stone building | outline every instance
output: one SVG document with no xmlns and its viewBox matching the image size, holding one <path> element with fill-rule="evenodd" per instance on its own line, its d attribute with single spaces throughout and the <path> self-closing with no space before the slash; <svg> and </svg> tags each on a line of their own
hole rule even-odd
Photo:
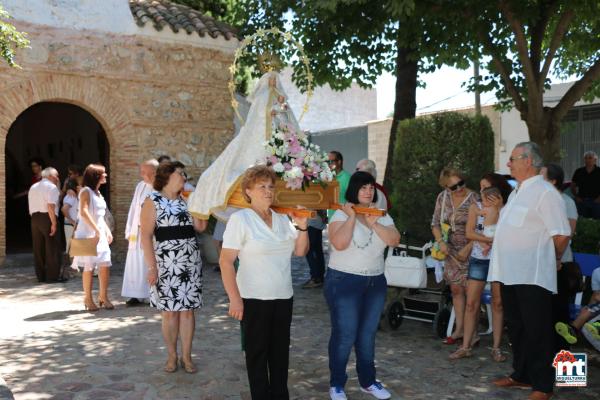
<svg viewBox="0 0 600 400">
<path fill-rule="evenodd" d="M 137 163 L 145 159 L 165 153 L 186 163 L 190 175 L 197 177 L 223 149 L 233 135 L 233 117 L 228 90 L 229 68 L 239 41 L 231 27 L 183 6 L 174 5 L 164 0 L 2 0 L 3 7 L 15 18 L 11 21 L 19 30 L 28 33 L 32 48 L 19 52 L 17 61 L 22 67 L 21 71 L 0 64 L 0 145 L 4 151 L 0 153 L 0 222 L 0 249 L 0 258 L 8 252 L 27 251 L 30 246 L 26 197 L 17 196 L 29 187 L 31 176 L 28 159 L 40 156 L 48 165 L 56 167 L 64 178 L 68 164 L 75 163 L 84 166 L 92 162 L 100 162 L 108 166 L 109 180 L 105 194 L 117 221 L 114 250 L 121 254 L 125 248 L 124 225 L 133 190 L 138 179 Z"/>
</svg>

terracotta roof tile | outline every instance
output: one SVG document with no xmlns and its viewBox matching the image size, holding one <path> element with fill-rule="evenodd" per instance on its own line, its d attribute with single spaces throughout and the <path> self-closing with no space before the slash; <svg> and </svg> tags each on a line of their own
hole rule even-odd
<svg viewBox="0 0 600 400">
<path fill-rule="evenodd" d="M 151 22 L 153 27 L 160 32 L 165 26 L 169 26 L 174 33 L 184 30 L 189 34 L 196 32 L 199 36 L 203 37 L 207 34 L 216 39 L 220 34 L 227 40 L 234 38 L 239 38 L 237 31 L 232 27 L 211 17 L 205 15 L 198 11 L 186 6 L 172 3 L 166 0 L 129 0 L 129 4 L 131 12 L 138 26 L 143 27 L 146 23 Z"/>
</svg>

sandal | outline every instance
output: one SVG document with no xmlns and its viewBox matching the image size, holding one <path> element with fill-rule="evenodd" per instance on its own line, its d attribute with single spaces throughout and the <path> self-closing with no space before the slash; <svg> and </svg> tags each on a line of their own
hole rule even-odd
<svg viewBox="0 0 600 400">
<path fill-rule="evenodd" d="M 180 362 L 180 364 L 186 373 L 190 374 L 194 374 L 198 371 L 195 365 L 190 361 L 189 363 L 184 361 L 181 357 Z"/>
<path fill-rule="evenodd" d="M 449 355 L 449 359 L 451 360 L 455 360 L 463 358 L 467 358 L 472 356 L 472 350 L 471 348 L 467 348 L 461 347 L 451 354 Z"/>
<path fill-rule="evenodd" d="M 458 344 L 461 340 L 462 342 L 463 337 L 461 336 L 457 338 L 455 338 L 451 336 L 447 336 L 442 342 L 443 344 L 450 345 Z"/>
<path fill-rule="evenodd" d="M 491 356 L 494 361 L 497 362 L 503 362 L 506 360 L 506 356 L 503 355 L 500 349 L 501 348 L 492 348 L 491 352 Z"/>
<path fill-rule="evenodd" d="M 169 364 L 169 361 L 166 362 L 163 368 L 164 372 L 171 373 L 172 373 L 176 372 L 178 368 L 177 361 L 176 359 L 174 364 Z"/>
</svg>

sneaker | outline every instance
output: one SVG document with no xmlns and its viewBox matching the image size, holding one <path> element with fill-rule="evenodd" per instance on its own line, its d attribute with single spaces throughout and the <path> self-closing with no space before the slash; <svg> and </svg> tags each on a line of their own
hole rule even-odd
<svg viewBox="0 0 600 400">
<path fill-rule="evenodd" d="M 342 387 L 330 387 L 329 393 L 331 400 L 347 400 L 347 397 Z"/>
<path fill-rule="evenodd" d="M 592 336 L 595 340 L 600 340 L 600 330 L 597 323 L 589 323 L 589 322 L 584 325 L 584 329 L 588 331 Z"/>
<path fill-rule="evenodd" d="M 575 344 L 577 342 L 577 338 L 576 333 L 573 327 L 570 325 L 563 322 L 557 322 L 555 325 L 555 329 L 557 333 L 567 341 L 567 343 L 571 344 Z"/>
<path fill-rule="evenodd" d="M 321 280 L 317 280 L 310 278 L 312 279 L 310 279 L 302 285 L 303 290 L 304 289 L 315 288 L 319 288 L 323 286 L 323 281 Z"/>
<path fill-rule="evenodd" d="M 376 381 L 376 382 L 367 388 L 360 387 L 362 388 L 359 389 L 363 392 L 370 394 L 376 398 L 382 400 L 391 398 L 391 394 L 384 388 L 381 382 Z"/>
</svg>

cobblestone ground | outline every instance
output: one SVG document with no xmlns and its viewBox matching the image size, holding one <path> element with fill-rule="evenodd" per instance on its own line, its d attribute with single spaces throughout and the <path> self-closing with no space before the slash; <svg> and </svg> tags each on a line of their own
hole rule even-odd
<svg viewBox="0 0 600 400">
<path fill-rule="evenodd" d="M 197 323 L 193 355 L 200 372 L 190 376 L 181 370 L 171 375 L 161 371 L 166 355 L 161 335 L 159 314 L 148 306 L 126 307 L 120 295 L 122 267 L 115 265 L 111 279 L 111 294 L 117 309 L 111 311 L 103 310 L 93 313 L 83 311 L 80 279 L 76 277 L 65 284 L 44 285 L 36 283 L 30 257 L 12 258 L 0 272 L 0 398 L 10 398 L 10 393 L 1 388 L 3 378 L 16 399 L 144 399 L 250 399 L 240 342 L 239 324 L 226 316 L 227 304 L 219 274 L 207 266 L 204 273 L 204 291 L 205 307 L 196 313 Z M 432 324 L 407 320 L 395 331 L 378 333 L 376 353 L 379 379 L 391 390 L 394 399 L 526 399 L 529 392 L 521 390 L 500 390 L 490 384 L 490 380 L 510 372 L 510 363 L 495 364 L 489 360 L 490 337 L 484 336 L 474 358 L 451 362 L 446 357 L 452 349 L 433 335 Z M 328 313 L 321 289 L 302 290 L 299 286 L 307 277 L 307 267 L 303 260 L 295 259 L 293 265 L 295 293 L 289 383 L 291 399 L 327 399 L 328 383 L 327 344 L 329 332 Z M 600 370 L 597 355 L 592 355 L 589 364 L 587 388 L 557 389 L 557 399 L 598 399 L 600 391 Z M 348 370 L 350 379 L 346 387 L 349 399 L 356 400 L 371 398 L 359 391 L 352 358 Z M 593 349 L 579 349 L 591 354 Z"/>
</svg>

